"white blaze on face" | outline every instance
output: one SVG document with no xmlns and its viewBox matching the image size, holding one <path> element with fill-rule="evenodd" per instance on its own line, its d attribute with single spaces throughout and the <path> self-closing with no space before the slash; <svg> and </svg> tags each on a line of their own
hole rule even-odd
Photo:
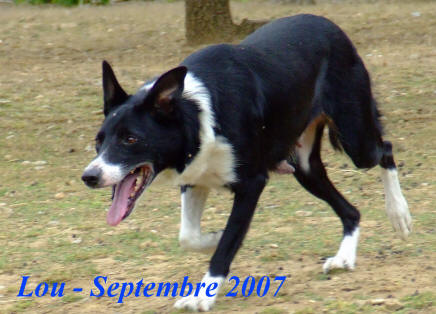
<svg viewBox="0 0 436 314">
<path fill-rule="evenodd" d="M 123 173 L 122 169 L 120 165 L 111 164 L 106 161 L 104 157 L 104 152 L 96 158 L 85 168 L 85 172 L 91 169 L 96 168 L 102 170 L 102 175 L 99 187 L 104 187 L 113 185 L 119 182 L 123 179 Z"/>
</svg>

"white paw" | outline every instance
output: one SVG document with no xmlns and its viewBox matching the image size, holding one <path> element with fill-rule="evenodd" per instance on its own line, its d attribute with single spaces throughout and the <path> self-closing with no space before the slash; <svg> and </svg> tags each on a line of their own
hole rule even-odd
<svg viewBox="0 0 436 314">
<path fill-rule="evenodd" d="M 203 246 L 209 250 L 215 250 L 220 240 L 223 233 L 223 232 L 221 229 L 220 231 L 203 234 L 202 235 L 201 241 L 203 244 Z"/>
<path fill-rule="evenodd" d="M 391 198 L 386 198 L 386 211 L 389 218 L 394 229 L 400 236 L 405 241 L 412 229 L 412 219 L 409 211 L 407 202 L 401 194 L 401 197 Z"/>
<path fill-rule="evenodd" d="M 204 295 L 200 295 L 196 297 L 192 295 L 189 295 L 189 296 L 181 298 L 175 303 L 174 307 L 178 309 L 185 309 L 193 311 L 207 311 L 211 310 L 215 302 L 215 297 L 208 297 Z"/>
<path fill-rule="evenodd" d="M 195 311 L 209 311 L 214 305 L 221 286 L 222 286 L 226 277 L 220 276 L 211 276 L 208 271 L 203 278 L 200 287 L 203 287 L 203 290 L 200 289 L 197 293 L 198 296 L 195 296 L 195 293 L 180 299 L 175 303 L 174 307 L 178 309 L 185 309 Z M 214 288 L 209 288 L 214 286 L 215 284 Z M 211 289 L 211 291 L 207 290 Z"/>
<path fill-rule="evenodd" d="M 328 273 L 331 269 L 344 269 L 353 270 L 355 267 L 357 246 L 358 242 L 359 234 L 360 232 L 359 227 L 356 227 L 352 233 L 344 236 L 342 240 L 341 244 L 336 256 L 328 258 L 324 264 L 323 269 L 324 273 Z"/>
<path fill-rule="evenodd" d="M 402 193 L 400 185 L 398 178 L 398 174 L 396 169 L 382 169 L 382 180 L 384 185 L 385 195 L 385 199 L 386 211 L 387 215 L 390 220 L 395 231 L 405 240 L 411 231 L 412 227 L 412 219 L 409 210 L 407 202 Z"/>
<path fill-rule="evenodd" d="M 354 258 L 350 256 L 342 256 L 336 255 L 336 256 L 328 258 L 324 264 L 323 267 L 323 272 L 326 273 L 333 269 L 344 269 L 353 270 L 355 267 L 355 256 Z"/>
<path fill-rule="evenodd" d="M 200 252 L 207 253 L 213 252 L 215 250 L 222 235 L 223 231 L 219 231 L 217 232 L 207 233 L 196 236 L 187 236 L 179 238 L 180 246 L 187 250 Z"/>
</svg>

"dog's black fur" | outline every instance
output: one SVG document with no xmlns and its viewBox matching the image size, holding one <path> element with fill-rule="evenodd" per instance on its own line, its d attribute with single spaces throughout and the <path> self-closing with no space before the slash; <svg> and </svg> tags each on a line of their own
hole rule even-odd
<svg viewBox="0 0 436 314">
<path fill-rule="evenodd" d="M 231 146 L 235 179 L 221 184 L 234 192 L 234 205 L 221 239 L 210 263 L 210 276 L 227 276 L 232 261 L 247 231 L 258 200 L 268 180 L 270 171 L 274 171 L 280 161 L 287 160 L 295 169 L 295 177 L 310 192 L 330 204 L 343 222 L 344 235 L 351 234 L 359 225 L 360 213 L 335 188 L 328 178 L 320 157 L 321 140 L 324 128 L 328 124 L 332 144 L 337 149 L 343 149 L 358 168 L 370 168 L 379 164 L 384 168 L 395 168 L 391 144 L 382 140 L 382 129 L 376 104 L 372 95 L 369 76 L 362 61 L 351 42 L 341 29 L 327 19 L 311 15 L 299 15 L 274 21 L 259 29 L 237 45 L 224 44 L 207 47 L 187 57 L 180 66 L 166 73 L 133 96 L 127 95 L 118 83 L 109 65 L 104 62 L 103 71 L 105 120 L 97 138 L 97 152 L 105 151 L 107 162 L 121 166 L 124 175 L 144 163 L 152 165 L 154 177 L 165 169 L 174 169 L 179 175 L 194 161 L 201 148 L 201 109 L 196 101 L 183 94 L 187 70 L 201 81 L 208 93 L 215 122 L 213 129 L 216 136 L 220 136 Z M 85 183 L 93 187 L 102 186 L 101 173 L 89 171 L 84 176 Z M 302 145 L 309 145 L 308 166 L 304 167 L 298 149 Z M 311 127 L 314 131 L 313 140 L 301 144 L 299 138 Z M 203 182 L 184 182 L 182 192 Z"/>
</svg>

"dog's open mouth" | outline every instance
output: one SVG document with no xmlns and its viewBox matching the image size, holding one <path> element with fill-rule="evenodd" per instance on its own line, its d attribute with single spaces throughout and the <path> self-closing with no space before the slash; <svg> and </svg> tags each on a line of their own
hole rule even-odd
<svg viewBox="0 0 436 314">
<path fill-rule="evenodd" d="M 112 226 L 118 225 L 121 221 L 129 216 L 133 209 L 136 201 L 153 179 L 154 175 L 153 168 L 149 165 L 143 165 L 130 172 L 123 180 L 114 186 L 114 188 L 112 204 L 107 214 L 107 223 Z"/>
</svg>

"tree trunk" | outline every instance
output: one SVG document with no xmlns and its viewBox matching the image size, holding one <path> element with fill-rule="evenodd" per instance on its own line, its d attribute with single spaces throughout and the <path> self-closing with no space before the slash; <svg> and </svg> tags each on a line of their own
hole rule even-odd
<svg viewBox="0 0 436 314">
<path fill-rule="evenodd" d="M 231 16 L 229 0 L 185 0 L 185 18 L 186 38 L 189 44 L 197 44 L 221 41 L 231 41 L 235 36 L 246 35 L 265 23 L 265 21 L 250 21 L 244 19 L 240 25 L 234 24 Z"/>
<path fill-rule="evenodd" d="M 185 16 L 186 38 L 189 44 L 193 44 L 209 42 L 216 40 L 226 40 L 233 36 L 234 31 L 235 31 L 231 16 L 230 9 L 229 0 L 185 0 Z"/>
</svg>

